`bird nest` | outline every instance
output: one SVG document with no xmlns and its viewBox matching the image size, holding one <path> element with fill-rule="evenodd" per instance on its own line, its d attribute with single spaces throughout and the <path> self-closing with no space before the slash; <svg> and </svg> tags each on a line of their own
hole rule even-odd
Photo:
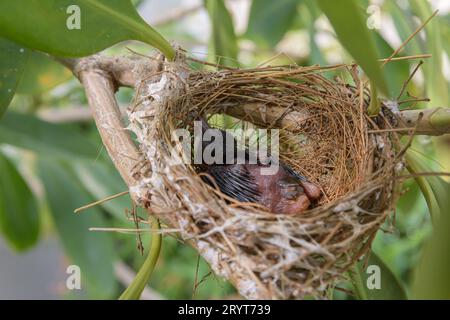
<svg viewBox="0 0 450 320">
<path fill-rule="evenodd" d="M 190 70 L 180 56 L 176 62 L 164 62 L 162 70 L 141 80 L 133 102 L 128 110 L 129 128 L 135 135 L 143 156 L 142 166 L 134 172 L 138 183 L 130 189 L 139 203 L 178 231 L 182 239 L 194 246 L 216 274 L 230 280 L 242 296 L 247 298 L 298 299 L 308 295 L 324 297 L 328 289 L 343 279 L 350 267 L 367 253 L 376 232 L 392 211 L 398 192 L 394 177 L 402 164 L 402 155 L 395 132 L 388 130 L 397 119 L 383 104 L 379 114 L 371 118 L 367 114 L 369 98 L 366 82 L 360 79 L 355 66 L 340 66 L 332 68 L 287 66 L 200 71 Z M 224 195 L 201 178 L 194 165 L 189 164 L 180 142 L 173 139 L 173 132 L 180 128 L 192 129 L 194 115 L 208 116 L 224 113 L 258 128 L 280 129 L 280 159 L 300 174 L 320 186 L 323 195 L 316 205 L 303 213 L 295 215 L 274 214 L 255 204 L 239 202 Z M 352 82 L 351 86 L 338 79 L 330 80 L 325 77 L 326 72 L 337 69 Z"/>
</svg>

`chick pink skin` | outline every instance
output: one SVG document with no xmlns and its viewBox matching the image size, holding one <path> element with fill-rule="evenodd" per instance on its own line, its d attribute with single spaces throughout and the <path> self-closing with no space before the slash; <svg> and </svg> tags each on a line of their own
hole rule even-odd
<svg viewBox="0 0 450 320">
<path fill-rule="evenodd" d="M 278 214 L 299 214 L 307 210 L 311 205 L 319 200 L 322 194 L 320 188 L 313 183 L 293 178 L 285 169 L 283 166 L 279 166 L 277 173 L 272 175 L 261 175 L 261 165 L 245 164 L 245 167 L 254 180 L 260 195 L 260 203 L 268 208 L 272 212 Z"/>
</svg>

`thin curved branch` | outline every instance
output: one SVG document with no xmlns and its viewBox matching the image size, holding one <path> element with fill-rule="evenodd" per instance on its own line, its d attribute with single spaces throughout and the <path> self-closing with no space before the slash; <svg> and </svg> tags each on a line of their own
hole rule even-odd
<svg viewBox="0 0 450 320">
<path fill-rule="evenodd" d="M 104 71 L 97 69 L 89 69 L 79 72 L 79 78 L 84 87 L 90 108 L 96 124 L 104 145 L 108 153 L 120 174 L 122 178 L 128 186 L 134 185 L 136 181 L 132 175 L 133 170 L 139 162 L 139 153 L 130 136 L 126 130 L 121 119 L 121 115 L 120 110 L 114 95 L 115 88 L 112 78 Z"/>
<path fill-rule="evenodd" d="M 73 72 L 76 77 L 80 79 L 80 72 L 84 70 L 101 70 L 109 74 L 115 88 L 120 86 L 127 87 L 134 87 L 138 79 L 140 79 L 143 74 L 148 74 L 160 70 L 161 66 L 160 62 L 156 59 L 149 57 L 137 56 L 132 56 L 126 57 L 122 56 L 114 57 L 108 57 L 100 55 L 95 55 L 81 59 L 73 58 L 52 57 Z"/>
</svg>

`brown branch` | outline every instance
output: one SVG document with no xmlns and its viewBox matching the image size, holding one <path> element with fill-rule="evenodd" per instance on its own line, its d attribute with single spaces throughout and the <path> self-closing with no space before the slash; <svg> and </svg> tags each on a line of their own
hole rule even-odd
<svg viewBox="0 0 450 320">
<path fill-rule="evenodd" d="M 415 135 L 431 135 L 436 136 L 450 133 L 450 108 L 438 107 L 439 108 L 434 108 L 419 110 L 405 110 L 400 112 L 399 116 L 403 125 L 403 129 L 409 130 L 417 128 Z M 401 127 L 397 129 L 402 129 Z M 420 118 L 422 114 L 422 118 Z"/>
<path fill-rule="evenodd" d="M 125 129 L 121 117 L 121 113 L 114 95 L 115 90 L 113 78 L 106 72 L 95 67 L 91 69 L 84 69 L 78 73 L 80 80 L 84 87 L 90 108 L 104 145 L 108 153 L 120 174 L 128 186 L 135 185 L 135 180 L 132 175 L 133 169 L 139 162 L 139 153 L 127 131 Z"/>
<path fill-rule="evenodd" d="M 95 55 L 93 56 L 81 59 L 53 57 L 56 60 L 65 66 L 75 74 L 80 80 L 80 72 L 84 70 L 98 70 L 106 72 L 109 75 L 115 86 L 134 87 L 137 80 L 141 78 L 142 74 L 148 74 L 154 72 L 161 67 L 157 59 L 135 55 L 128 57 L 118 56 L 120 57 L 107 57 L 99 55 Z"/>
<path fill-rule="evenodd" d="M 390 129 L 384 131 L 393 131 L 406 134 L 422 135 L 437 136 L 450 133 L 450 108 L 440 107 L 420 110 L 406 110 L 398 112 L 399 121 L 396 128 Z M 307 119 L 311 116 L 306 112 L 295 111 L 285 112 L 284 109 L 276 107 L 270 108 L 265 108 L 259 104 L 255 103 L 244 104 L 246 105 L 233 106 L 225 109 L 224 113 L 243 120 L 247 120 L 258 125 L 270 126 L 276 128 L 285 128 L 295 131 L 302 123 L 302 121 Z"/>
</svg>

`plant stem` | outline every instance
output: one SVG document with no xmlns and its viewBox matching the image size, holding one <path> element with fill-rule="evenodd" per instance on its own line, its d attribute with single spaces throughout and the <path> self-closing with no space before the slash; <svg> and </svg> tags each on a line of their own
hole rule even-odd
<svg viewBox="0 0 450 320">
<path fill-rule="evenodd" d="M 355 265 L 348 273 L 352 282 L 356 296 L 359 300 L 367 300 L 368 298 L 365 290 L 364 287 L 363 279 L 362 279 L 358 265 Z"/>
<path fill-rule="evenodd" d="M 129 286 L 122 294 L 119 298 L 119 300 L 137 300 L 139 299 L 151 276 L 160 253 L 162 236 L 160 232 L 153 232 L 151 239 L 151 246 L 148 255 L 145 260 L 143 264 L 132 283 Z M 149 218 L 149 223 L 151 223 L 151 227 L 156 230 L 160 230 L 160 223 L 155 217 L 151 216 Z"/>
</svg>

